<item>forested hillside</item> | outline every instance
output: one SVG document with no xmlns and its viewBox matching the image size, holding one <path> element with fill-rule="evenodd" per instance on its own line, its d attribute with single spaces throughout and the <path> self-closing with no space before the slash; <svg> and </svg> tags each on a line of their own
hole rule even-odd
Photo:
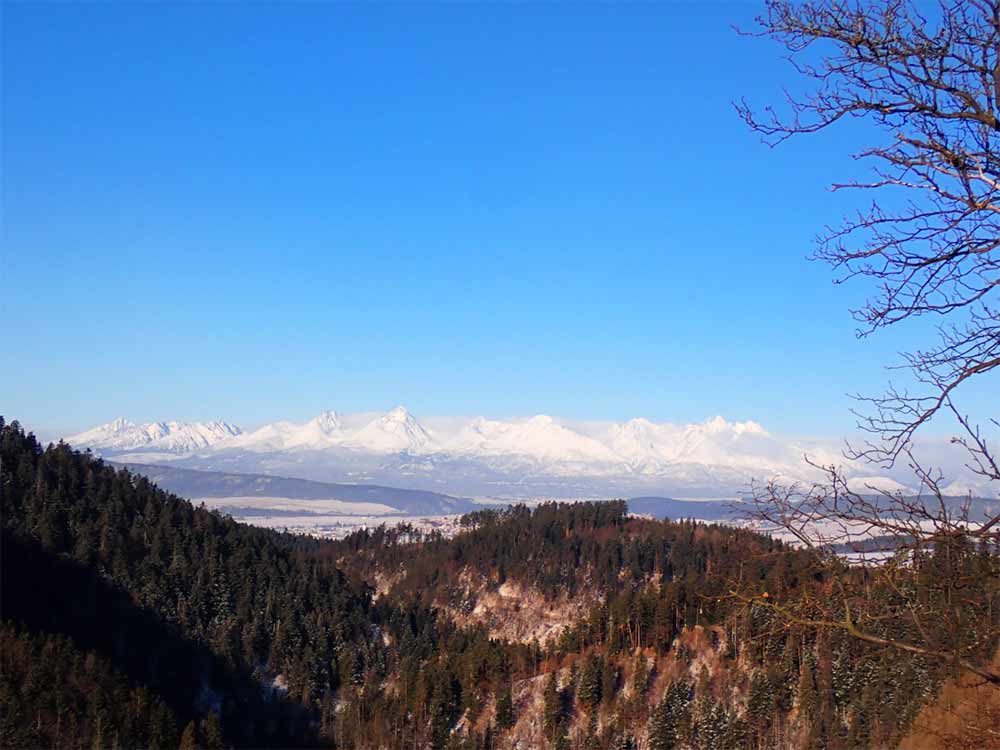
<svg viewBox="0 0 1000 750">
<path fill-rule="evenodd" d="M 623 502 L 487 510 L 463 516 L 464 533 L 450 539 L 404 527 L 361 531 L 335 544 L 345 571 L 374 583 L 393 601 L 424 603 L 460 621 L 489 627 L 497 637 L 511 634 L 511 623 L 559 608 L 575 598 L 588 602 L 545 642 L 528 644 L 543 657 L 533 673 L 513 675 L 512 686 L 497 693 L 486 716 L 471 722 L 503 748 L 518 740 L 524 748 L 541 736 L 555 747 L 746 748 L 847 748 L 896 746 L 947 670 L 933 660 L 867 644 L 836 631 L 790 625 L 765 604 L 776 601 L 809 603 L 826 595 L 835 583 L 825 579 L 812 557 L 748 530 L 689 522 L 668 522 L 628 517 Z M 996 551 L 951 549 L 946 560 L 928 559 L 912 582 L 932 598 L 945 565 L 968 565 L 968 576 L 988 587 L 996 572 Z M 852 581 L 873 612 L 887 612 L 893 593 L 874 588 L 860 569 Z M 735 585 L 759 592 L 762 604 L 749 606 L 729 593 Z M 991 632 L 996 622 L 969 622 L 972 639 Z M 881 631 L 886 637 L 903 635 L 889 618 Z M 995 647 L 995 636 L 981 642 L 984 653 Z M 496 616 L 478 618 L 481 609 Z"/>
<path fill-rule="evenodd" d="M 894 746 L 947 671 L 937 662 L 868 645 L 833 631 L 790 626 L 765 606 L 747 605 L 729 594 L 737 577 L 771 601 L 809 601 L 831 585 L 810 566 L 810 557 L 753 532 L 721 526 L 631 518 L 622 503 L 586 503 L 476 512 L 463 517 L 464 532 L 451 540 L 402 527 L 364 531 L 335 543 L 247 527 L 163 492 L 144 479 L 63 445 L 44 448 L 17 424 L 0 423 L 2 514 L 1 744 L 6 747 L 77 746 L 126 747 L 326 746 L 350 748 L 504 748 L 553 747 L 724 750 L 748 748 L 848 748 Z M 546 637 L 514 637 L 502 626 L 540 616 L 552 618 Z M 968 564 L 995 571 L 995 550 L 968 550 Z M 891 592 L 868 590 L 872 608 Z M 983 651 L 996 645 L 984 635 Z"/>
<path fill-rule="evenodd" d="M 44 450 L 15 424 L 3 427 L 0 448 L 3 464 L 3 618 L 42 633 L 66 634 L 79 648 L 98 652 L 133 683 L 158 693 L 183 722 L 221 712 L 227 739 L 235 743 L 304 742 L 310 738 L 307 719 L 300 707 L 284 701 L 263 701 L 259 680 L 282 673 L 292 696 L 309 702 L 318 685 L 336 686 L 339 681 L 337 654 L 371 654 L 378 646 L 371 631 L 371 602 L 368 592 L 351 587 L 336 569 L 310 553 L 316 542 L 241 526 L 158 490 L 146 480 L 112 468 L 62 445 Z"/>
</svg>

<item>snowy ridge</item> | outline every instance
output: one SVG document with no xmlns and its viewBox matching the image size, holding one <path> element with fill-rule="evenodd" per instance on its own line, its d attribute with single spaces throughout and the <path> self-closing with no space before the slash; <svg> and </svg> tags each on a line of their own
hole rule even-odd
<svg viewBox="0 0 1000 750">
<path fill-rule="evenodd" d="M 188 423 L 160 422 L 138 425 L 123 418 L 64 439 L 72 445 L 108 451 L 152 450 L 182 454 L 193 451 L 239 449 L 257 452 L 312 451 L 340 448 L 376 454 L 442 455 L 469 458 L 519 457 L 543 464 L 567 464 L 643 471 L 678 463 L 741 465 L 747 463 L 740 455 L 750 449 L 773 447 L 774 439 L 755 422 L 728 422 L 720 416 L 694 425 L 657 424 L 641 418 L 589 431 L 546 414 L 500 421 L 479 417 L 445 424 L 432 418 L 424 425 L 402 405 L 386 413 L 350 416 L 327 410 L 302 424 L 279 420 L 247 433 L 225 422 Z M 748 465 L 760 465 L 763 456 L 757 456 Z"/>
<path fill-rule="evenodd" d="M 912 476 L 872 476 L 872 467 L 854 466 L 843 459 L 840 441 L 795 439 L 773 434 L 754 421 L 732 422 L 718 416 L 693 424 L 657 423 L 641 417 L 618 423 L 576 422 L 546 415 L 505 419 L 433 417 L 419 419 L 401 406 L 386 412 L 351 414 L 325 411 L 304 422 L 278 421 L 247 432 L 227 422 L 156 422 L 138 425 L 123 418 L 64 439 L 72 445 L 131 461 L 151 463 L 176 462 L 197 469 L 277 473 L 322 481 L 372 482 L 472 494 L 540 494 L 572 492 L 576 495 L 697 490 L 703 496 L 712 492 L 734 494 L 745 490 L 751 480 L 811 481 L 820 477 L 803 460 L 804 455 L 821 464 L 842 466 L 853 479 L 851 486 L 911 490 Z M 956 488 L 975 492 L 979 487 L 957 468 L 950 478 Z"/>
<path fill-rule="evenodd" d="M 146 448 L 178 453 L 183 453 L 206 448 L 241 434 L 241 429 L 224 421 L 198 422 L 191 423 L 174 421 L 164 422 L 155 422 L 139 425 L 122 418 L 118 418 L 106 424 L 63 439 L 74 446 L 86 447 L 98 450 L 118 451 Z"/>
</svg>

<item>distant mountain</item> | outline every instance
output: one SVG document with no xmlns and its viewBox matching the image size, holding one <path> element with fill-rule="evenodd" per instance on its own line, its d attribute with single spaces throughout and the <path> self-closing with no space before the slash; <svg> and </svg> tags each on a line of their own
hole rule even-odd
<svg viewBox="0 0 1000 750">
<path fill-rule="evenodd" d="M 204 449 L 241 434 L 240 428 L 223 421 L 201 422 L 190 423 L 173 421 L 165 422 L 156 422 L 139 425 L 119 417 L 108 423 L 64 439 L 71 445 L 112 452 L 141 449 L 183 453 Z"/>
<path fill-rule="evenodd" d="M 633 514 L 673 520 L 690 519 L 712 522 L 731 522 L 739 520 L 744 509 L 740 500 L 736 498 L 729 500 L 680 500 L 667 497 L 647 496 L 630 498 L 627 502 L 629 512 Z M 978 521 L 993 517 L 1000 513 L 1000 501 L 982 497 L 977 497 L 970 508 L 971 520 Z M 967 497 L 946 494 L 943 498 L 944 505 L 958 515 L 967 501 Z M 861 491 L 873 508 L 885 507 L 888 513 L 890 506 L 884 497 L 868 492 Z M 939 499 L 926 495 L 923 500 L 931 514 L 937 511 Z M 917 496 L 907 496 L 909 500 L 915 503 L 922 502 Z"/>
<path fill-rule="evenodd" d="M 737 501 L 707 500 L 694 501 L 672 499 L 674 498 L 649 496 L 632 498 L 627 501 L 629 512 L 636 515 L 645 515 L 660 519 L 694 519 L 706 521 L 733 521 L 739 514 Z"/>
<path fill-rule="evenodd" d="M 353 414 L 325 411 L 304 422 L 277 421 L 247 432 L 227 422 L 158 422 L 140 425 L 121 419 L 64 439 L 76 448 L 89 448 L 122 462 L 171 465 L 198 470 L 285 476 L 323 482 L 405 486 L 436 492 L 514 499 L 646 496 L 713 498 L 739 495 L 752 481 L 776 478 L 783 482 L 812 482 L 820 475 L 802 459 L 806 455 L 819 464 L 841 466 L 860 492 L 872 487 L 910 492 L 915 479 L 901 466 L 882 475 L 843 459 L 840 441 L 790 438 L 773 434 L 755 421 L 733 422 L 717 416 L 700 423 L 682 425 L 637 418 L 620 423 L 572 421 L 546 415 L 505 419 L 432 417 L 419 419 L 402 406 L 387 412 Z M 936 460 L 950 449 L 941 440 L 932 463 L 946 471 L 948 492 L 988 493 L 957 459 L 948 464 Z"/>
<path fill-rule="evenodd" d="M 554 467 L 567 464 L 587 473 L 602 474 L 664 468 L 679 463 L 741 467 L 783 465 L 784 446 L 755 422 L 731 423 L 718 416 L 700 424 L 680 426 L 637 419 L 621 424 L 590 426 L 575 424 L 546 415 L 495 421 L 481 417 L 445 422 L 440 419 L 418 420 L 402 405 L 386 413 L 345 415 L 329 410 L 303 423 L 275 422 L 248 433 L 223 421 L 202 423 L 160 422 L 138 425 L 121 418 L 91 430 L 63 438 L 72 445 L 112 452 L 136 450 L 182 454 L 204 449 L 266 452 L 322 450 L 340 448 L 385 455 L 403 453 L 415 456 L 440 456 L 490 458 L 514 458 Z"/>
<path fill-rule="evenodd" d="M 333 500 L 389 506 L 404 515 L 442 515 L 463 513 L 483 507 L 466 499 L 433 492 L 371 485 L 357 485 L 325 483 L 293 478 L 255 474 L 243 474 L 201 471 L 174 467 L 126 463 L 121 465 L 133 472 L 145 476 L 161 488 L 185 498 L 284 498 L 306 500 Z"/>
</svg>

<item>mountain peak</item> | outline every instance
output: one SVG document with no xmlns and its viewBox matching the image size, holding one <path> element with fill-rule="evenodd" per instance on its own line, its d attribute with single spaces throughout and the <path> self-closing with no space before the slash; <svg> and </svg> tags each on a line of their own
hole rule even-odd
<svg viewBox="0 0 1000 750">
<path fill-rule="evenodd" d="M 725 430 L 729 427 L 729 424 L 725 418 L 720 415 L 717 415 L 706 420 L 703 425 L 709 432 L 721 432 Z"/>
<path fill-rule="evenodd" d="M 314 425 L 319 429 L 322 434 L 327 434 L 339 431 L 341 428 L 341 419 L 339 414 L 333 410 L 325 410 L 311 420 Z"/>
<path fill-rule="evenodd" d="M 350 440 L 350 444 L 379 453 L 419 453 L 433 442 L 431 436 L 413 415 L 403 405 L 398 407 L 374 419 L 355 433 Z"/>
<path fill-rule="evenodd" d="M 613 425 L 613 430 L 616 435 L 629 434 L 637 436 L 645 435 L 657 429 L 657 425 L 645 418 L 639 417 L 631 419 L 624 423 Z"/>
<path fill-rule="evenodd" d="M 400 405 L 385 414 L 385 419 L 389 421 L 402 422 L 410 421 L 415 419 L 405 406 Z"/>
<path fill-rule="evenodd" d="M 69 444 L 113 451 L 121 451 L 137 449 L 155 449 L 173 452 L 190 452 L 208 447 L 242 433 L 241 429 L 222 420 L 192 423 L 173 421 L 164 421 L 136 424 L 123 418 L 118 418 L 102 426 L 65 438 Z"/>
</svg>

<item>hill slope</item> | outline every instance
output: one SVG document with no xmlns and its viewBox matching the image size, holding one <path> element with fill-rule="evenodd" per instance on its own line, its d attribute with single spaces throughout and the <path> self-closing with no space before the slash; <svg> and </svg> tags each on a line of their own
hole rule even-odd
<svg viewBox="0 0 1000 750">
<path fill-rule="evenodd" d="M 339 500 L 353 503 L 376 504 L 389 507 L 401 515 L 438 515 L 464 513 L 481 507 L 472 501 L 436 492 L 369 485 L 339 484 L 260 474 L 246 474 L 205 471 L 166 466 L 131 463 L 118 464 L 146 478 L 161 487 L 180 496 L 189 498 L 270 497 L 311 500 Z"/>
<path fill-rule="evenodd" d="M 59 445 L 44 449 L 17 425 L 0 422 L 3 654 L 4 715 L 0 723 L 5 746 L 76 745 L 61 722 L 73 722 L 88 746 L 116 736 L 123 745 L 185 746 L 323 746 L 343 748 L 582 748 L 663 747 L 698 750 L 889 747 L 895 745 L 946 671 L 939 665 L 849 640 L 836 632 L 786 626 L 765 609 L 743 606 L 727 595 L 736 574 L 743 575 L 781 602 L 824 597 L 831 584 L 810 567 L 809 557 L 743 528 L 627 517 L 623 502 L 560 504 L 477 511 L 462 518 L 463 531 L 451 540 L 405 526 L 362 531 L 335 543 L 247 527 L 161 491 L 147 479 Z M 511 628 L 551 616 L 553 627 L 539 634 Z M 858 594 L 870 594 L 870 607 L 890 592 L 869 591 L 858 573 Z M 59 661 L 85 665 L 81 679 L 69 677 Z M 128 712 L 102 709 L 106 700 L 125 701 Z M 981 563 L 993 553 L 975 551 Z"/>
</svg>

